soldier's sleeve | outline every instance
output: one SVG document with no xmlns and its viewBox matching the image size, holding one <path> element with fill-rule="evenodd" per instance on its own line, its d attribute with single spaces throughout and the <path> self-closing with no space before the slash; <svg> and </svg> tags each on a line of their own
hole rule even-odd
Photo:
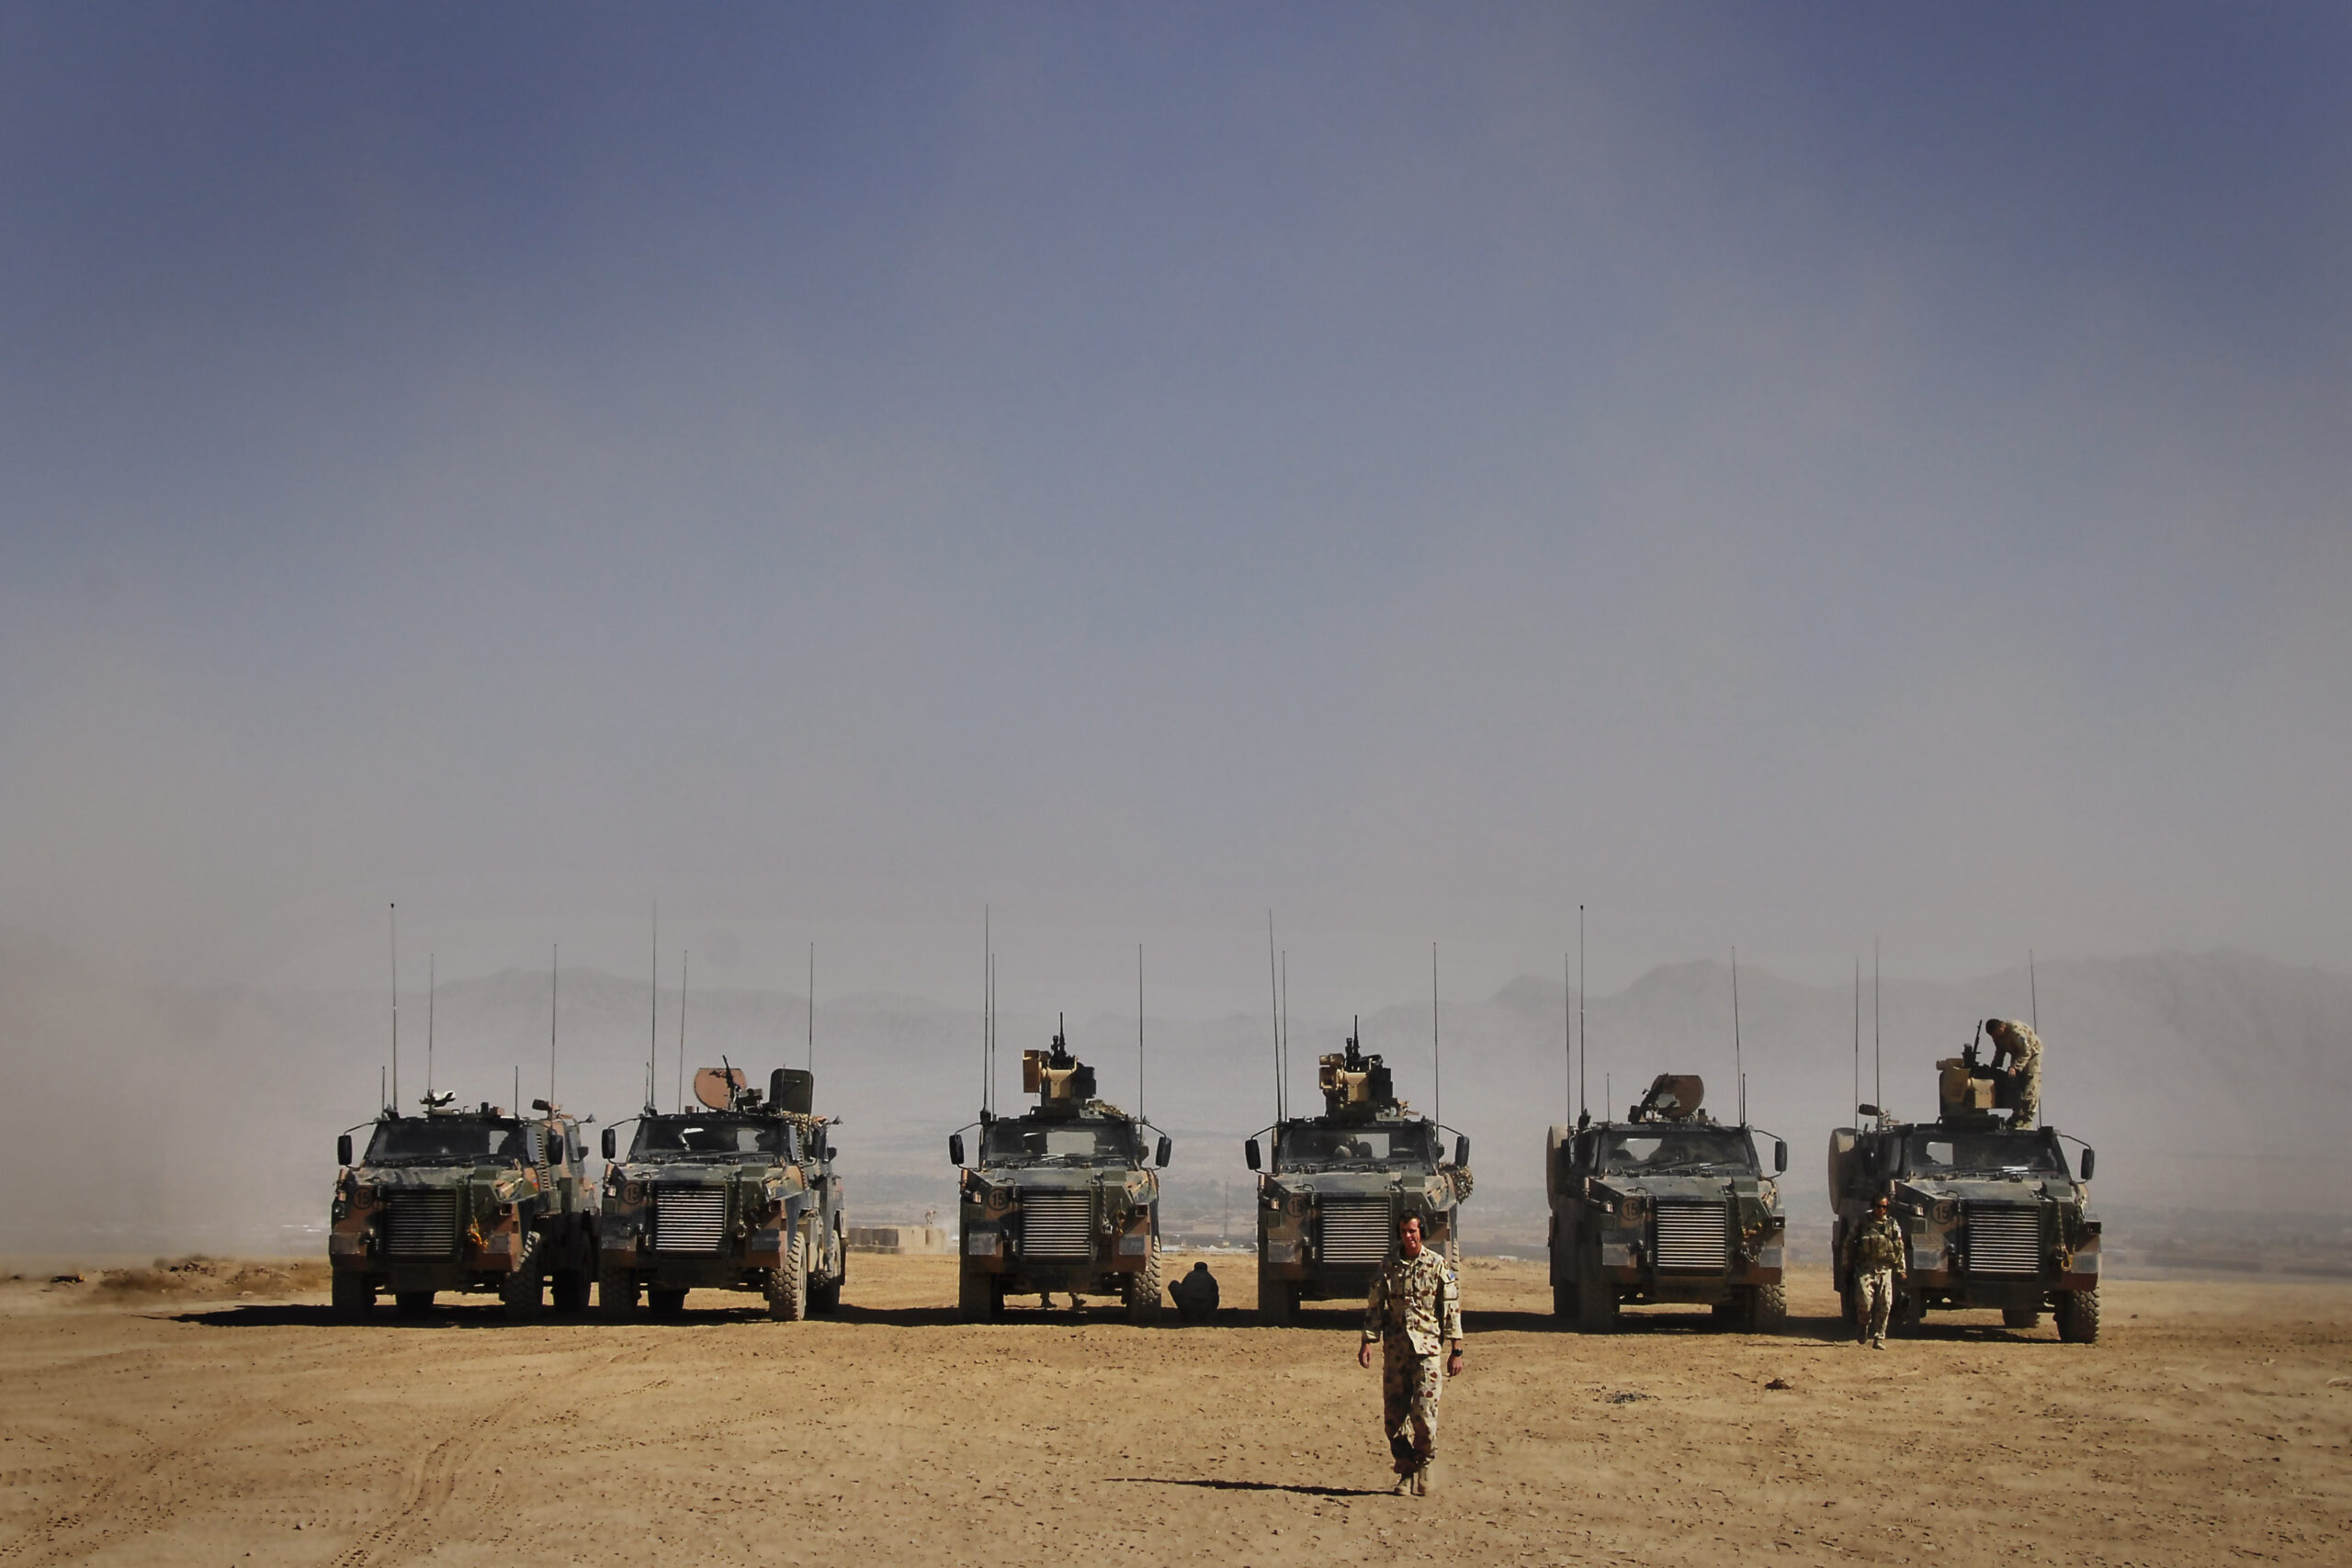
<svg viewBox="0 0 2352 1568">
<path fill-rule="evenodd" d="M 1457 1343 L 1463 1338 L 1458 1280 L 1454 1273 L 1449 1269 L 1442 1273 L 1440 1295 L 1441 1338 Z"/>
<path fill-rule="evenodd" d="M 1375 1276 L 1369 1292 L 1363 1325 L 1363 1338 L 1365 1343 L 1379 1342 L 1383 1337 L 1387 1283 L 1385 1270 Z"/>
</svg>

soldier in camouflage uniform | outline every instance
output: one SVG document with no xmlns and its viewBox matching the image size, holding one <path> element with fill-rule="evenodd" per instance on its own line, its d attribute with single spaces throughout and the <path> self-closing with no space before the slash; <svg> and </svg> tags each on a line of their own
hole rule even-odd
<svg viewBox="0 0 2352 1568">
<path fill-rule="evenodd" d="M 1994 1066 L 2008 1066 L 2016 1087 L 2016 1105 L 2010 1125 L 2018 1129 L 2030 1129 L 2038 1124 L 2041 1094 L 2042 1045 L 2035 1031 L 2024 1021 L 1986 1019 L 1984 1028 L 1994 1043 Z"/>
<path fill-rule="evenodd" d="M 1460 1374 L 1464 1362 L 1458 1285 L 1453 1273 L 1438 1253 L 1423 1249 L 1419 1217 L 1408 1214 L 1399 1225 L 1399 1252 L 1374 1279 L 1368 1297 L 1359 1363 L 1369 1368 L 1374 1345 L 1383 1346 L 1384 1423 L 1398 1478 L 1395 1490 L 1398 1495 L 1426 1495 L 1430 1489 L 1435 1432 L 1443 1378 Z M 1452 1345 L 1441 1376 L 1439 1354 L 1443 1341 Z"/>
<path fill-rule="evenodd" d="M 1902 1228 L 1889 1214 L 1887 1199 L 1882 1195 L 1873 1201 L 1870 1218 L 1848 1237 L 1844 1262 L 1856 1292 L 1855 1320 L 1858 1340 L 1883 1349 L 1887 1325 L 1897 1291 L 1907 1277 L 1907 1247 Z"/>
</svg>

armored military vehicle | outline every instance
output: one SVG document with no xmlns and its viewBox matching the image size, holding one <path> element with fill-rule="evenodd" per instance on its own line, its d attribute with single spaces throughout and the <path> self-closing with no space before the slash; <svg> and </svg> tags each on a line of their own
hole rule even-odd
<svg viewBox="0 0 2352 1568">
<path fill-rule="evenodd" d="M 370 1125 L 366 1147 L 355 1156 L 352 1131 L 341 1135 L 329 1242 L 334 1309 L 351 1321 L 368 1316 L 379 1292 L 390 1292 L 402 1314 L 423 1313 L 439 1292 L 495 1292 L 510 1319 L 529 1319 L 540 1311 L 550 1282 L 557 1311 L 584 1310 L 597 1251 L 596 1216 L 591 1202 L 578 1122 L 543 1100 L 532 1102 L 536 1116 L 519 1118 L 486 1102 L 463 1110 L 446 1094 L 425 1097 L 423 1115 L 401 1117 L 389 1108 Z"/>
<path fill-rule="evenodd" d="M 1625 1302 L 1708 1303 L 1721 1325 L 1768 1333 L 1780 1327 L 1787 1314 L 1783 1270 L 1785 1219 L 1775 1179 L 1787 1167 L 1786 1142 L 1773 1139 L 1773 1176 L 1762 1174 L 1752 1127 L 1719 1125 L 1702 1107 L 1704 1083 L 1696 1075 L 1660 1075 L 1623 1120 L 1550 1128 L 1545 1155 L 1550 1218 L 1549 1259 L 1555 1317 L 1585 1333 L 1611 1332 Z"/>
<path fill-rule="evenodd" d="M 1894 1333 L 1913 1332 L 1928 1310 L 1998 1309 L 2010 1328 L 2033 1327 L 2046 1308 L 2053 1314 L 2061 1339 L 2087 1343 L 2098 1338 L 2101 1223 L 2089 1209 L 2088 1189 L 2096 1152 L 2081 1145 L 2078 1181 L 2068 1168 L 2063 1137 L 2050 1127 L 2016 1128 L 2000 1113 L 2014 1107 L 2007 1083 L 1980 1061 L 1980 1040 L 1939 1063 L 1939 1115 L 1934 1122 L 1905 1123 L 1868 1103 L 1860 1108 L 1869 1125 L 1833 1132 L 1827 1158 L 1837 1279 L 1849 1325 L 1858 1310 L 1856 1288 L 1844 1265 L 1845 1239 L 1866 1219 L 1873 1200 L 1883 1195 L 1909 1241 L 1908 1280 L 1891 1317 Z"/>
<path fill-rule="evenodd" d="M 988 1321 L 1002 1313 L 1008 1294 L 1118 1295 L 1130 1323 L 1156 1320 L 1162 1292 L 1158 1168 L 1169 1163 L 1171 1141 L 1162 1133 L 1148 1167 L 1142 1121 L 1097 1098 L 1094 1071 L 1073 1056 L 1058 1031 L 1048 1051 L 1023 1052 L 1023 1089 L 1037 1096 L 1035 1107 L 1016 1118 L 982 1114 L 977 1164 L 967 1169 L 963 1129 L 949 1137 L 950 1160 L 959 1168 L 959 1310 L 967 1321 Z"/>
<path fill-rule="evenodd" d="M 1451 1163 L 1444 1158 L 1442 1129 L 1396 1097 L 1391 1074 L 1379 1055 L 1364 1055 L 1352 1032 L 1341 1052 L 1318 1058 L 1318 1085 L 1325 1100 L 1324 1115 L 1282 1121 L 1272 1127 L 1272 1162 L 1267 1166 L 1260 1136 L 1245 1141 L 1248 1168 L 1260 1173 L 1257 1233 L 1260 1320 L 1274 1325 L 1292 1323 L 1302 1301 L 1363 1301 L 1374 1277 L 1396 1251 L 1398 1228 L 1408 1214 L 1421 1219 L 1424 1246 L 1457 1263 L 1459 1251 L 1458 1210 L 1473 1188 L 1467 1137 L 1457 1136 Z"/>
<path fill-rule="evenodd" d="M 813 1074 L 799 1069 L 776 1068 L 764 1099 L 730 1066 L 697 1071 L 694 1089 L 702 1110 L 664 1113 L 649 1107 L 638 1116 L 625 1159 L 619 1153 L 618 1125 L 604 1132 L 605 1177 L 598 1293 L 601 1314 L 623 1320 L 638 1313 L 640 1295 L 656 1314 L 680 1311 L 690 1288 L 759 1292 L 772 1318 L 793 1321 L 834 1311 L 846 1279 L 842 1179 L 832 1168 L 831 1119 L 813 1115 Z"/>
</svg>

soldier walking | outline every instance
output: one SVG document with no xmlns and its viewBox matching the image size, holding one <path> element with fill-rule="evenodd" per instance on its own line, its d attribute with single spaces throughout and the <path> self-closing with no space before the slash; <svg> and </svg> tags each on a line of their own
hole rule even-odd
<svg viewBox="0 0 2352 1568">
<path fill-rule="evenodd" d="M 2016 1104 L 2011 1122 L 2012 1128 L 2030 1129 L 2038 1124 L 2041 1092 L 2042 1044 L 2033 1028 L 2023 1021 L 1994 1019 L 1984 1021 L 1984 1030 L 1994 1044 L 1993 1066 L 2002 1067 L 2005 1056 L 2016 1089 Z"/>
<path fill-rule="evenodd" d="M 1423 1247 L 1419 1217 L 1408 1215 L 1399 1226 L 1399 1254 L 1374 1278 L 1368 1299 L 1358 1363 L 1369 1368 L 1374 1344 L 1383 1347 L 1383 1419 L 1398 1478 L 1394 1491 L 1399 1495 L 1427 1495 L 1430 1489 L 1435 1434 L 1443 1378 L 1459 1375 L 1464 1365 L 1457 1280 L 1441 1256 Z M 1441 1377 L 1440 1351 L 1450 1344 Z"/>
<path fill-rule="evenodd" d="M 1888 1200 L 1883 1194 L 1873 1201 L 1870 1218 L 1846 1238 L 1844 1264 L 1856 1294 L 1857 1343 L 1866 1342 L 1877 1348 L 1883 1348 L 1889 1318 L 1898 1292 L 1907 1280 L 1907 1246 L 1901 1226 L 1889 1215 Z"/>
</svg>

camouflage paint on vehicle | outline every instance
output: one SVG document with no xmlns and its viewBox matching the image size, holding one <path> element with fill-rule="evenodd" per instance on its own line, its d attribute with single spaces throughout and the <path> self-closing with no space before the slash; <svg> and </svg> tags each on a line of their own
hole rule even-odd
<svg viewBox="0 0 2352 1568">
<path fill-rule="evenodd" d="M 379 1293 L 391 1293 L 402 1313 L 424 1312 L 438 1292 L 496 1292 L 513 1320 L 536 1316 L 551 1284 L 557 1311 L 584 1310 L 597 1251 L 596 1217 L 590 1201 L 579 1122 L 543 1100 L 533 1101 L 534 1117 L 515 1117 L 487 1102 L 459 1110 L 447 1094 L 426 1098 L 424 1115 L 401 1118 L 389 1108 L 370 1125 L 367 1146 L 355 1154 L 350 1133 L 340 1137 L 329 1243 L 334 1310 L 346 1320 L 365 1319 Z"/>
<path fill-rule="evenodd" d="M 1157 1174 L 1170 1158 L 1170 1140 L 1160 1134 L 1155 1156 L 1148 1165 L 1143 1136 L 1151 1124 L 1096 1098 L 1094 1071 L 1069 1054 L 1065 1037 L 1057 1032 L 1048 1051 L 1023 1052 L 1023 1090 L 1037 1095 L 1036 1106 L 1016 1118 L 982 1113 L 977 1160 L 966 1169 L 962 1131 L 950 1137 L 950 1159 L 959 1167 L 959 1311 L 967 1321 L 985 1321 L 1001 1314 L 1008 1297 L 1031 1293 L 1118 1296 L 1131 1323 L 1153 1322 L 1161 1309 L 1161 1248 Z"/>
<path fill-rule="evenodd" d="M 1544 1150 L 1550 1214 L 1549 1262 L 1555 1318 L 1584 1332 L 1610 1332 L 1624 1303 L 1678 1303 L 1712 1305 L 1721 1324 L 1764 1333 L 1777 1330 L 1785 1320 L 1785 1218 L 1775 1178 L 1786 1168 L 1786 1145 L 1774 1139 L 1774 1174 L 1763 1175 L 1752 1127 L 1719 1125 L 1702 1108 L 1704 1083 L 1695 1075 L 1660 1075 L 1625 1119 L 1551 1127 Z"/>
<path fill-rule="evenodd" d="M 1365 1055 L 1352 1034 L 1342 1051 L 1318 1059 L 1318 1086 L 1327 1103 L 1323 1116 L 1286 1120 L 1273 1126 L 1271 1165 L 1257 1136 L 1244 1143 L 1249 1168 L 1260 1172 L 1257 1230 L 1259 1314 L 1261 1323 L 1288 1325 L 1303 1301 L 1363 1302 L 1378 1272 L 1397 1252 L 1397 1230 L 1408 1214 L 1421 1219 L 1424 1246 L 1458 1265 L 1460 1208 L 1474 1188 L 1466 1138 L 1457 1137 L 1453 1160 L 1444 1158 L 1443 1129 L 1395 1097 L 1391 1074 L 1378 1055 Z"/>
<path fill-rule="evenodd" d="M 836 1310 L 845 1280 L 847 1255 L 842 1179 L 833 1167 L 831 1130 L 839 1121 L 812 1114 L 813 1074 L 798 1069 L 775 1069 L 765 1098 L 748 1087 L 741 1069 L 702 1068 L 695 1077 L 701 1111 L 660 1113 L 650 1107 L 637 1118 L 627 1157 L 620 1157 L 616 1127 L 606 1131 L 598 1294 L 603 1315 L 624 1319 L 637 1314 L 641 1299 L 658 1312 L 679 1311 L 689 1290 L 708 1289 L 757 1292 L 777 1320 L 796 1320 Z"/>
<path fill-rule="evenodd" d="M 2061 1134 L 2051 1127 L 2016 1128 L 2000 1112 L 2014 1109 L 2014 1088 L 1984 1065 L 1973 1042 L 1958 1055 L 1939 1061 L 1939 1116 L 1933 1122 L 1904 1123 L 1873 1106 L 1862 1106 L 1869 1125 L 1834 1131 L 1827 1154 L 1836 1279 L 1850 1325 L 1856 1311 L 1855 1285 L 1845 1265 L 1846 1239 L 1866 1220 L 1873 1200 L 1883 1195 L 1908 1241 L 1908 1281 L 1893 1314 L 1894 1332 L 1911 1332 L 1929 1310 L 1999 1310 L 2009 1327 L 2032 1327 L 2050 1311 L 2063 1340 L 2089 1343 L 2098 1337 L 2102 1223 L 2090 1208 L 2088 1184 L 2096 1162 L 2094 1150 L 2082 1146 L 2079 1180 L 2068 1166 Z"/>
</svg>

